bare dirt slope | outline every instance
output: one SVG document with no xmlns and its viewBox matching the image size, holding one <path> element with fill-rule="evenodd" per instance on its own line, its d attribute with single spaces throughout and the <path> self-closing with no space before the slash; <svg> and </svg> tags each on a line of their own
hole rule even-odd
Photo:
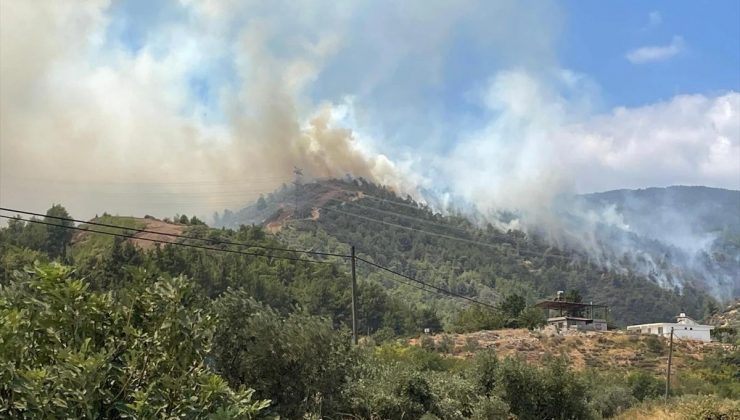
<svg viewBox="0 0 740 420">
<path fill-rule="evenodd" d="M 561 335 L 551 335 L 541 332 L 534 332 L 524 329 L 504 329 L 492 331 L 482 331 L 464 334 L 448 334 L 454 344 L 451 352 L 458 357 L 470 357 L 474 348 L 493 348 L 499 357 L 515 356 L 525 358 L 528 362 L 538 364 L 551 355 L 566 354 L 576 369 L 582 369 L 587 367 L 600 368 L 618 368 L 651 370 L 657 373 L 662 372 L 667 364 L 668 350 L 668 340 L 655 336 L 627 334 L 621 331 L 607 332 L 571 332 Z M 685 340 L 674 340 L 673 362 L 678 370 L 692 360 L 700 360 L 707 354 L 718 349 L 724 349 L 728 345 Z M 446 335 L 436 335 L 432 337 L 437 347 Z M 413 339 L 411 344 L 420 345 L 420 339 Z"/>
<path fill-rule="evenodd" d="M 145 230 L 160 232 L 164 234 L 158 234 L 143 232 L 139 232 L 134 235 L 136 239 L 131 240 L 133 244 L 145 250 L 153 248 L 157 243 L 150 240 L 169 242 L 175 242 L 179 239 L 168 235 L 182 235 L 184 231 L 185 226 L 183 225 L 168 223 L 157 219 L 143 218 L 136 221 L 145 224 Z"/>
</svg>

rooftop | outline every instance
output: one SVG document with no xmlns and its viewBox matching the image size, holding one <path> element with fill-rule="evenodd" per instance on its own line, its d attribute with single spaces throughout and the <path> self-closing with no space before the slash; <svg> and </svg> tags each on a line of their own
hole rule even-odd
<svg viewBox="0 0 740 420">
<path fill-rule="evenodd" d="M 571 311 L 580 309 L 591 308 L 607 308 L 607 305 L 587 303 L 572 302 L 561 300 L 542 300 L 534 306 L 545 309 L 550 309 L 567 311 Z"/>
</svg>

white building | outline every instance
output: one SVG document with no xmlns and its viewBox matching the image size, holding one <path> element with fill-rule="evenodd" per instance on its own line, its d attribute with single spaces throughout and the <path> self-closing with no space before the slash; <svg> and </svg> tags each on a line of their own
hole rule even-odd
<svg viewBox="0 0 740 420">
<path fill-rule="evenodd" d="M 710 332 L 714 327 L 709 325 L 703 325 L 688 317 L 685 313 L 681 313 L 677 318 L 677 323 L 656 323 L 627 326 L 627 331 L 636 331 L 645 334 L 659 335 L 668 338 L 671 333 L 671 328 L 673 328 L 674 337 L 676 338 L 696 340 L 708 342 L 711 341 Z"/>
</svg>

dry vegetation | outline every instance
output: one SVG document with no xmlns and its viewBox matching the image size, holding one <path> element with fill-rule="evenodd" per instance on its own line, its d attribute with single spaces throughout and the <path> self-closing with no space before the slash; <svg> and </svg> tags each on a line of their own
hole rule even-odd
<svg viewBox="0 0 740 420">
<path fill-rule="evenodd" d="M 667 403 L 662 400 L 653 400 L 632 408 L 622 413 L 615 419 L 622 420 L 673 420 L 677 419 L 688 420 L 722 419 L 733 420 L 740 419 L 740 401 L 721 399 L 711 396 L 688 396 L 669 399 Z"/>
<path fill-rule="evenodd" d="M 441 334 L 430 337 L 438 349 L 443 339 L 452 344 L 449 352 L 458 357 L 470 357 L 476 348 L 493 348 L 499 357 L 515 356 L 523 358 L 532 363 L 540 363 L 549 355 L 566 354 L 575 369 L 592 368 L 621 368 L 647 370 L 658 374 L 665 370 L 668 354 L 668 340 L 657 336 L 628 334 L 622 331 L 602 332 L 571 332 L 561 335 L 523 329 L 504 329 L 491 331 L 482 331 L 464 334 Z M 673 363 L 676 369 L 680 369 L 692 360 L 700 360 L 715 349 L 729 347 L 720 343 L 706 343 L 688 340 L 674 340 Z M 420 345 L 420 339 L 412 339 L 411 344 Z"/>
</svg>

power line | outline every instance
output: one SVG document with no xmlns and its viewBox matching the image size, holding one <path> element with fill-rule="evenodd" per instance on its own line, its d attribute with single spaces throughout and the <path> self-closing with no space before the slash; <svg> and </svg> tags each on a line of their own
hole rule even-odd
<svg viewBox="0 0 740 420">
<path fill-rule="evenodd" d="M 396 212 L 363 205 L 353 202 L 349 202 L 331 198 L 329 200 L 346 204 L 369 210 L 375 211 L 386 214 L 411 220 L 415 220 L 421 222 L 451 230 L 456 230 L 465 233 L 471 233 L 471 230 L 460 227 L 448 225 L 425 219 Z M 504 239 L 513 239 L 505 235 L 489 234 L 489 236 L 498 237 Z M 416 210 L 422 210 L 424 209 L 418 208 Z"/>
<path fill-rule="evenodd" d="M 492 249 L 501 250 L 497 245 L 489 243 L 438 233 L 412 227 L 389 222 L 353 213 L 348 212 L 334 208 L 328 207 L 319 207 L 322 209 L 347 215 L 353 217 L 378 223 L 398 228 L 430 235 L 471 244 L 484 246 Z M 570 260 L 571 258 L 566 256 L 554 254 L 547 254 L 523 250 L 517 250 L 517 253 L 522 254 L 527 254 L 537 256 L 541 256 L 546 258 L 551 257 Z"/>
<path fill-rule="evenodd" d="M 25 222 L 85 232 L 94 233 L 127 239 L 140 240 L 161 244 L 181 246 L 196 249 L 236 254 L 257 257 L 270 258 L 319 264 L 330 264 L 333 262 L 312 260 L 298 257 L 281 256 L 269 254 L 262 254 L 244 251 L 219 248 L 150 238 L 138 237 L 133 235 L 97 230 L 86 227 L 62 225 L 35 219 L 25 219 L 15 216 L 0 215 L 0 218 L 12 220 L 21 220 Z M 356 259 L 374 267 L 415 283 L 414 284 L 398 279 L 393 280 L 421 290 L 454 297 L 495 309 L 494 306 L 425 282 L 357 256 Z M 100 223 L 94 223 L 97 225 L 125 230 L 133 230 L 137 232 L 158 234 L 183 238 L 182 235 L 168 234 L 164 232 L 150 231 Z M 77 222 L 78 220 L 54 216 L 48 216 L 37 213 L 14 210 L 18 213 L 48 217 L 54 219 Z M 334 256 L 349 257 L 339 254 L 329 254 Z M 190 239 L 206 240 L 208 239 L 183 237 Z M 277 250 L 289 250 L 285 248 L 271 248 Z M 0 208 L 4 211 L 12 211 L 5 208 Z M 244 246 L 244 244 L 232 243 L 231 244 Z"/>
<path fill-rule="evenodd" d="M 182 239 L 201 241 L 216 245 L 220 244 L 247 247 L 259 248 L 276 251 L 281 251 L 333 257 L 348 258 L 348 255 L 315 251 L 299 250 L 288 248 L 276 247 L 247 243 L 234 242 L 216 239 L 200 238 L 171 233 L 148 230 L 98 222 L 84 221 L 76 219 L 47 215 L 39 213 L 0 207 L 1 211 L 9 212 L 54 219 L 58 220 L 111 228 L 118 229 L 140 233 L 147 233 Z M 134 238 L 138 240 L 144 238 Z"/>
<path fill-rule="evenodd" d="M 384 271 L 388 272 L 397 276 L 411 281 L 432 289 L 434 290 L 425 290 L 427 291 L 435 291 L 439 293 L 458 298 L 493 309 L 498 309 L 494 306 L 489 304 L 451 291 L 422 281 L 389 268 L 380 265 L 360 257 L 356 257 L 356 259 Z"/>
<path fill-rule="evenodd" d="M 179 242 L 173 242 L 149 238 L 139 237 L 118 233 L 102 231 L 74 226 L 68 226 L 31 219 L 23 219 L 16 216 L 10 216 L 0 215 L 1 218 L 16 220 L 21 220 L 26 222 L 80 231 L 100 234 L 129 239 L 140 240 L 163 244 L 181 246 L 198 249 L 252 256 L 297 261 L 320 264 L 333 264 L 329 261 L 321 261 L 313 260 L 297 257 L 280 256 L 268 254 L 261 254 L 244 251 L 210 247 Z"/>
<path fill-rule="evenodd" d="M 390 203 L 398 206 L 402 206 L 414 209 L 419 210 L 429 209 L 429 206 L 425 204 L 419 205 L 420 204 L 415 205 L 396 201 L 382 198 L 368 194 L 362 193 L 361 198 L 367 198 L 372 199 L 378 201 Z"/>
<path fill-rule="evenodd" d="M 342 202 L 359 207 L 413 220 L 414 220 L 449 229 L 457 230 L 466 233 L 471 233 L 469 230 L 454 226 L 450 226 L 425 219 L 418 217 L 411 216 L 392 211 L 361 205 L 355 202 Z M 420 211 L 429 210 L 429 206 L 416 206 L 409 204 L 381 198 L 367 194 L 363 194 L 360 198 L 367 198 L 406 207 Z M 536 256 L 551 257 L 570 259 L 569 257 L 560 255 L 540 253 L 532 251 L 520 250 L 517 252 Z M 494 238 L 498 238 L 512 240 L 510 236 L 504 234 L 486 233 L 486 235 Z M 479 244 L 489 246 L 494 244 L 488 244 L 478 241 L 473 241 Z M 417 229 L 433 235 L 437 233 Z M 389 223 L 380 220 L 371 219 L 383 223 Z M 341 202 L 341 200 L 331 199 L 330 200 Z M 458 238 L 466 240 L 465 238 Z"/>
</svg>

